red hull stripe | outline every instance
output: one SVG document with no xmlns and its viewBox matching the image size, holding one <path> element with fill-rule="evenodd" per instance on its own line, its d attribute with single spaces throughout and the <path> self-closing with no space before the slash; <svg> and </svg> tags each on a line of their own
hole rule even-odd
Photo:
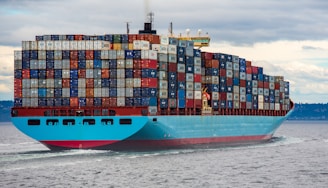
<svg viewBox="0 0 328 188">
<path fill-rule="evenodd" d="M 141 148 L 162 148 L 175 147 L 191 145 L 202 144 L 213 144 L 217 143 L 218 144 L 223 143 L 221 144 L 230 143 L 238 143 L 258 141 L 262 141 L 270 139 L 272 135 L 259 135 L 255 136 L 242 136 L 226 137 L 204 138 L 194 138 L 180 139 L 158 140 L 121 140 L 123 141 L 113 140 L 91 141 L 92 140 L 84 141 L 42 141 L 40 142 L 48 146 L 52 146 L 59 147 L 77 149 L 88 149 L 105 146 L 111 147 L 110 145 L 114 144 L 114 148 L 120 149 L 116 147 L 122 147 L 122 149 L 127 149 L 132 148 L 136 149 Z"/>
<path fill-rule="evenodd" d="M 118 141 L 112 140 L 104 140 L 94 141 L 90 140 L 80 141 L 73 140 L 75 141 L 39 141 L 42 143 L 46 145 L 59 147 L 77 149 L 88 149 L 97 147 L 107 145 L 113 144 L 114 143 Z"/>
</svg>

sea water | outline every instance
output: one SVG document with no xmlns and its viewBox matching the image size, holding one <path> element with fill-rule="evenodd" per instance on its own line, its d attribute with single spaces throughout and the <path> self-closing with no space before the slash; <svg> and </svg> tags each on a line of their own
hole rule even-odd
<svg viewBox="0 0 328 188">
<path fill-rule="evenodd" d="M 15 187 L 120 187 L 124 188 L 131 187 L 267 187 L 312 187 L 321 188 L 328 187 L 328 122 L 312 121 L 286 121 L 277 131 L 274 138 L 267 143 L 236 147 L 223 147 L 212 149 L 171 150 L 151 152 L 122 152 L 87 150 L 72 150 L 57 152 L 50 151 L 42 145 L 21 133 L 10 123 L 1 123 L 0 128 L 0 188 Z"/>
</svg>

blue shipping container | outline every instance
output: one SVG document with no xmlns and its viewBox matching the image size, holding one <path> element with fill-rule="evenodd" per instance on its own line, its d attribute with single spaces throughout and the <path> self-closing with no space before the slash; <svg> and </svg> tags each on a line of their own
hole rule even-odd
<svg viewBox="0 0 328 188">
<path fill-rule="evenodd" d="M 157 106 L 157 97 L 150 97 L 149 100 L 149 106 Z"/>
</svg>

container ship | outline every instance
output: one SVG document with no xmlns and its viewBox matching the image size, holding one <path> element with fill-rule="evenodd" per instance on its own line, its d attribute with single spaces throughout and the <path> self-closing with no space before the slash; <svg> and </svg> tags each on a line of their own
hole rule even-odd
<svg viewBox="0 0 328 188">
<path fill-rule="evenodd" d="M 152 23 L 148 22 L 138 34 L 70 35 L 48 35 L 36 36 L 35 41 L 22 41 L 22 50 L 14 52 L 14 106 L 11 111 L 13 124 L 22 132 L 53 150 L 70 149 L 87 149 L 132 150 L 136 151 L 179 148 L 211 147 L 213 146 L 258 143 L 270 140 L 277 129 L 293 110 L 293 103 L 289 98 L 289 83 L 281 76 L 273 76 L 264 73 L 263 67 L 254 66 L 250 60 L 234 55 L 202 51 L 200 47 L 209 45 L 209 37 L 187 37 L 159 36 L 152 28 Z"/>
</svg>

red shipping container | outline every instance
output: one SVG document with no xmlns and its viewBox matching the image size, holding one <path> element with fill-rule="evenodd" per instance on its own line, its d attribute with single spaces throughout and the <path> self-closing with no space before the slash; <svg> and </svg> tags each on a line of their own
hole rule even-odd
<svg viewBox="0 0 328 188">
<path fill-rule="evenodd" d="M 145 34 L 138 34 L 137 36 L 137 40 L 145 40 Z"/>
<path fill-rule="evenodd" d="M 251 67 L 252 65 L 251 61 L 246 61 L 246 67 Z"/>
<path fill-rule="evenodd" d="M 158 84 L 157 78 L 148 78 L 148 87 L 151 88 L 157 88 Z"/>
<path fill-rule="evenodd" d="M 107 98 L 102 98 L 102 106 L 105 107 L 109 107 L 110 106 L 110 102 L 109 98 L 105 97 Z"/>
<path fill-rule="evenodd" d="M 169 66 L 169 72 L 177 72 L 177 63 L 169 63 L 168 68 Z"/>
<path fill-rule="evenodd" d="M 280 90 L 280 83 L 275 83 L 275 90 Z"/>
<path fill-rule="evenodd" d="M 69 88 L 70 86 L 70 79 L 62 79 L 62 87 L 65 88 Z"/>
<path fill-rule="evenodd" d="M 94 98 L 86 98 L 86 106 L 93 106 L 93 104 Z"/>
<path fill-rule="evenodd" d="M 252 74 L 252 67 L 246 67 L 246 74 Z"/>
<path fill-rule="evenodd" d="M 109 69 L 102 69 L 101 72 L 101 78 L 109 78 L 110 74 L 109 73 Z"/>
<path fill-rule="evenodd" d="M 109 98 L 111 108 L 112 107 L 116 107 L 117 105 L 117 98 L 115 97 L 110 97 L 112 98 Z"/>
<path fill-rule="evenodd" d="M 46 78 L 54 78 L 54 70 L 46 70 Z"/>
<path fill-rule="evenodd" d="M 141 69 L 142 68 L 142 64 L 141 60 L 134 59 L 133 62 L 133 68 L 136 69 Z"/>
<path fill-rule="evenodd" d="M 149 60 L 149 66 L 148 64 L 149 67 L 147 68 L 156 69 L 157 69 L 157 60 Z"/>
<path fill-rule="evenodd" d="M 202 82 L 202 79 L 201 81 L 202 77 L 201 74 L 194 74 L 194 82 Z"/>
<path fill-rule="evenodd" d="M 269 82 L 264 82 L 264 87 L 265 89 L 269 89 Z"/>
<path fill-rule="evenodd" d="M 254 66 L 252 66 L 252 73 L 254 74 L 258 74 L 258 67 Z"/>
<path fill-rule="evenodd" d="M 24 69 L 22 71 L 22 77 L 23 79 L 27 79 L 30 78 L 30 70 Z"/>
<path fill-rule="evenodd" d="M 240 87 L 246 87 L 246 80 L 239 80 Z"/>
<path fill-rule="evenodd" d="M 22 89 L 20 88 L 16 89 L 14 89 L 14 98 L 22 98 Z"/>
<path fill-rule="evenodd" d="M 141 87 L 149 87 L 149 79 L 147 78 L 142 78 L 141 81 Z"/>
<path fill-rule="evenodd" d="M 72 60 L 71 58 L 70 63 L 70 69 L 78 69 L 78 60 Z"/>
<path fill-rule="evenodd" d="M 94 88 L 94 79 L 87 78 L 86 81 L 86 88 Z"/>
<path fill-rule="evenodd" d="M 22 88 L 22 79 L 14 79 L 14 87 L 15 89 Z"/>
<path fill-rule="evenodd" d="M 93 98 L 94 96 L 94 89 L 92 88 L 86 88 L 86 97 L 88 97 Z"/>
<path fill-rule="evenodd" d="M 148 59 L 142 59 L 141 61 L 141 65 L 142 69 L 147 68 L 149 68 L 149 64 L 150 60 Z"/>
<path fill-rule="evenodd" d="M 246 102 L 240 102 L 240 109 L 246 109 Z"/>
<path fill-rule="evenodd" d="M 93 50 L 86 50 L 86 60 L 93 60 L 94 58 L 94 54 Z"/>
<path fill-rule="evenodd" d="M 153 44 L 160 44 L 160 36 L 158 35 L 148 35 L 149 37 L 149 41 Z"/>
<path fill-rule="evenodd" d="M 74 40 L 83 40 L 83 35 L 74 35 Z"/>
<path fill-rule="evenodd" d="M 211 59 L 209 60 L 205 60 L 205 67 L 210 68 L 219 68 L 219 61 L 215 59 Z"/>
<path fill-rule="evenodd" d="M 189 108 L 193 108 L 194 106 L 194 99 L 186 99 L 186 107 Z"/>
<path fill-rule="evenodd" d="M 221 76 L 225 77 L 226 75 L 226 69 L 220 69 L 219 72 L 219 76 Z"/>
<path fill-rule="evenodd" d="M 225 101 L 227 100 L 227 93 L 225 93 L 221 92 L 220 94 L 219 92 L 219 99 Z"/>
<path fill-rule="evenodd" d="M 73 60 L 78 60 L 78 51 L 76 50 L 71 50 L 70 53 L 70 59 Z"/>
<path fill-rule="evenodd" d="M 133 77 L 136 78 L 141 78 L 142 75 L 142 71 L 140 70 L 133 70 Z"/>
<path fill-rule="evenodd" d="M 264 86 L 264 85 L 263 81 L 258 81 L 258 88 L 263 88 Z"/>
<path fill-rule="evenodd" d="M 233 84 L 233 79 L 229 77 L 227 77 L 226 80 L 226 85 L 228 86 L 232 86 Z"/>
<path fill-rule="evenodd" d="M 202 56 L 205 60 L 209 60 L 213 59 L 213 53 L 207 52 L 202 52 L 201 56 L 202 54 Z"/>
<path fill-rule="evenodd" d="M 134 40 L 137 40 L 137 34 L 129 34 L 128 37 L 128 41 L 129 43 L 133 43 Z"/>
<path fill-rule="evenodd" d="M 187 74 L 183 73 L 178 72 L 177 74 L 178 74 L 177 78 L 178 76 L 178 81 L 186 81 L 186 75 Z"/>
<path fill-rule="evenodd" d="M 78 72 L 78 78 L 86 78 L 86 70 L 84 69 L 79 69 Z"/>
<path fill-rule="evenodd" d="M 202 100 L 200 99 L 196 99 L 194 100 L 195 104 L 196 109 L 197 108 L 201 108 L 202 106 Z"/>
<path fill-rule="evenodd" d="M 75 107 L 79 106 L 79 99 L 76 97 L 71 97 L 70 100 L 70 106 Z"/>
</svg>

